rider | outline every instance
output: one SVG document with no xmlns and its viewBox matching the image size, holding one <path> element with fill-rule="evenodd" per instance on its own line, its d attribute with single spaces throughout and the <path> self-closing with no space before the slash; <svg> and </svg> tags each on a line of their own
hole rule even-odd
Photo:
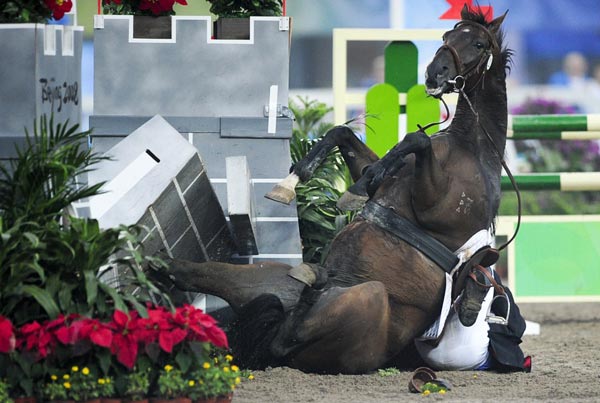
<svg viewBox="0 0 600 403">
<path fill-rule="evenodd" d="M 416 349 L 427 365 L 437 370 L 470 370 L 531 371 L 531 357 L 525 357 L 519 345 L 525 329 L 525 323 L 509 289 L 502 286 L 500 278 L 494 270 L 492 265 L 498 259 L 497 251 L 489 247 L 494 241 L 490 231 L 482 230 L 476 234 L 462 247 L 455 252 L 460 261 L 454 275 L 447 274 L 446 290 L 442 312 L 439 319 L 421 336 L 415 340 Z M 461 277 L 466 279 L 466 284 L 461 284 Z M 456 283 L 453 291 L 452 283 Z"/>
</svg>

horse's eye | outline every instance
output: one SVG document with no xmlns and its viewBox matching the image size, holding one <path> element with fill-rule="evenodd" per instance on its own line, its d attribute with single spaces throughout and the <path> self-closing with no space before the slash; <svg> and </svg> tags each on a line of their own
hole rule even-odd
<svg viewBox="0 0 600 403">
<path fill-rule="evenodd" d="M 484 48 L 486 46 L 481 42 L 476 42 L 475 45 L 476 48 L 480 50 Z"/>
</svg>

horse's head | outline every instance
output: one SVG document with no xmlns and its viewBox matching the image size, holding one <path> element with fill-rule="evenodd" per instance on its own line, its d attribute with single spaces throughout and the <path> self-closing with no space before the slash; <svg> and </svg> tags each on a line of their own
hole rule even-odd
<svg viewBox="0 0 600 403">
<path fill-rule="evenodd" d="M 465 5 L 461 14 L 462 20 L 455 25 L 453 29 L 445 33 L 443 37 L 444 44 L 438 50 L 432 61 L 428 66 L 426 72 L 426 80 L 427 94 L 439 98 L 445 93 L 464 88 L 473 88 L 482 79 L 482 75 L 494 65 L 501 63 L 504 68 L 504 61 L 501 52 L 501 45 L 502 35 L 500 31 L 500 26 L 505 17 L 506 13 L 490 22 L 485 22 L 485 16 L 480 12 L 474 12 Z"/>
</svg>

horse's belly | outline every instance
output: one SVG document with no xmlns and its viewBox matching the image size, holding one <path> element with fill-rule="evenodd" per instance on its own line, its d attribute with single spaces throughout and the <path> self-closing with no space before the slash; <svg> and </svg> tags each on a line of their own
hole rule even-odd
<svg viewBox="0 0 600 403">
<path fill-rule="evenodd" d="M 425 288 L 428 292 L 432 290 L 442 290 L 444 283 L 444 272 L 420 252 L 390 233 L 365 220 L 355 220 L 340 233 L 333 242 L 327 259 L 325 263 L 332 284 L 346 287 L 369 281 L 382 281 L 390 295 L 402 301 L 408 298 L 412 299 L 412 294 L 407 288 L 420 290 Z"/>
</svg>

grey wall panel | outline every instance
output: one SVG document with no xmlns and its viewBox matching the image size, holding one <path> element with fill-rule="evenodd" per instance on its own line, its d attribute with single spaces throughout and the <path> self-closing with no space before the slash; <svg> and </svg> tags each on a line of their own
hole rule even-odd
<svg viewBox="0 0 600 403">
<path fill-rule="evenodd" d="M 72 27 L 38 24 L 0 24 L 0 52 L 3 61 L 0 65 L 0 84 L 3 88 L 0 92 L 0 137 L 25 137 L 25 127 L 32 132 L 34 118 L 39 118 L 43 113 L 50 117 L 53 113 L 56 124 L 69 120 L 71 124 L 78 124 L 81 120 L 81 66 L 83 27 Z M 8 151 L 14 157 L 12 146 Z"/>
<path fill-rule="evenodd" d="M 262 178 L 284 178 L 290 170 L 291 162 L 288 140 L 261 138 L 249 138 L 221 139 L 218 134 L 206 133 L 193 133 L 193 144 L 199 151 L 205 163 L 210 178 L 226 178 L 225 157 L 246 155 L 253 179 Z"/>
<path fill-rule="evenodd" d="M 269 222 L 257 221 L 257 237 L 261 242 L 259 246 L 259 250 L 261 254 L 283 254 L 296 253 L 300 253 L 299 248 L 301 241 L 299 233 L 298 224 L 296 221 L 290 222 Z"/>
<path fill-rule="evenodd" d="M 160 114 L 166 116 L 263 116 L 264 106 L 269 104 L 270 86 L 277 85 L 278 89 L 277 104 L 287 105 L 288 99 L 289 64 L 289 31 L 280 29 L 280 19 L 289 17 L 255 17 L 250 20 L 253 30 L 252 39 L 245 41 L 210 41 L 210 17 L 171 17 L 175 33 L 175 40 L 130 40 L 131 16 L 103 16 L 94 33 L 94 114 L 131 116 Z M 116 70 L 124 74 L 115 74 Z"/>
</svg>

